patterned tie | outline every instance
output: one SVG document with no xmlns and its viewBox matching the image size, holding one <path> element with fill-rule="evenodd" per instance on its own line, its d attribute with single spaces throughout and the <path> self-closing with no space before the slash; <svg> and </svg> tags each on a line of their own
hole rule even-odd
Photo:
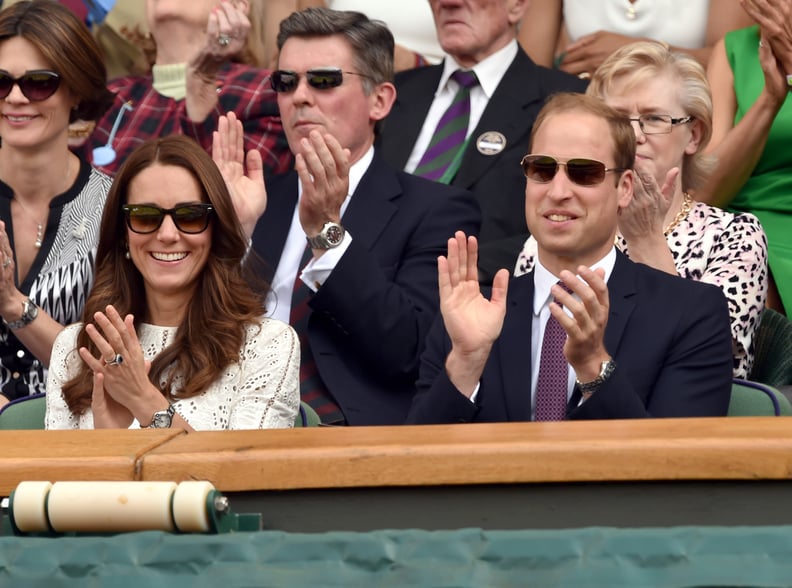
<svg viewBox="0 0 792 588">
<path fill-rule="evenodd" d="M 314 292 L 300 279 L 299 270 L 295 281 L 290 314 L 290 323 L 297 333 L 299 338 L 301 349 L 300 376 L 300 384 L 301 400 L 310 405 L 321 418 L 323 423 L 344 423 L 344 416 L 340 409 L 333 399 L 319 374 L 307 336 L 307 328 L 312 311 L 309 304 Z M 312 257 L 312 249 L 308 245 L 299 266 L 301 270 Z"/>
<path fill-rule="evenodd" d="M 558 421 L 566 419 L 568 384 L 568 363 L 562 351 L 567 338 L 567 334 L 557 319 L 551 314 L 546 324 L 540 358 L 536 392 L 535 421 Z M 562 287 L 567 288 L 563 283 L 558 282 Z M 559 304 L 558 300 L 554 301 Z"/>
<path fill-rule="evenodd" d="M 415 170 L 414 174 L 436 181 L 441 179 L 453 162 L 458 166 L 455 157 L 464 143 L 467 132 L 470 114 L 470 89 L 478 84 L 478 79 L 473 71 L 456 70 L 451 76 L 460 86 L 451 104 L 439 120 L 430 143 Z M 449 182 L 451 178 L 445 178 L 445 183 Z"/>
</svg>

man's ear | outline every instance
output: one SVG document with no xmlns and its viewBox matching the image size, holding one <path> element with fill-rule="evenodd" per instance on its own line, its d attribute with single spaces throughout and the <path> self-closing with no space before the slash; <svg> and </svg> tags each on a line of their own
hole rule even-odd
<svg viewBox="0 0 792 588">
<path fill-rule="evenodd" d="M 369 97 L 370 99 L 370 119 L 373 121 L 378 121 L 387 117 L 391 109 L 396 97 L 396 90 L 394 85 L 388 81 L 377 85 Z"/>
<path fill-rule="evenodd" d="M 511 25 L 516 26 L 521 22 L 526 11 L 530 3 L 530 0 L 506 0 L 508 6 L 506 6 L 509 22 Z M 538 0 L 542 2 L 547 0 Z"/>
<path fill-rule="evenodd" d="M 634 193 L 635 172 L 631 169 L 622 172 L 617 183 L 618 198 L 617 203 L 620 210 L 627 207 L 630 203 L 633 197 Z"/>
</svg>

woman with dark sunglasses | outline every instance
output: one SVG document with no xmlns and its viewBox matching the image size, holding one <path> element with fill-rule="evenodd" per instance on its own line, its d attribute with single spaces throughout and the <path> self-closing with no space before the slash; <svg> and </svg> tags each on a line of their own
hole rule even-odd
<svg viewBox="0 0 792 588">
<path fill-rule="evenodd" d="M 637 179 L 633 201 L 621 212 L 616 245 L 632 259 L 672 274 L 717 285 L 722 289 L 729 303 L 734 359 L 734 377 L 747 378 L 753 364 L 753 341 L 767 294 L 767 240 L 758 219 L 750 214 L 733 214 L 694 200 L 692 194 L 707 185 L 713 161 L 703 154 L 712 134 L 712 98 L 703 67 L 689 55 L 671 51 L 661 43 L 639 42 L 618 49 L 596 71 L 586 92 L 602 99 L 632 122 L 637 144 L 635 167 Z M 541 159 L 529 161 L 533 166 L 524 167 L 529 183 L 556 173 L 555 166 Z M 518 260 L 515 275 L 524 274 L 533 267 L 536 249 L 535 240 L 529 239 Z M 565 171 L 573 182 L 580 184 L 593 174 L 599 176 L 604 170 L 573 166 L 570 160 Z"/>
<path fill-rule="evenodd" d="M 64 325 L 78 320 L 91 285 L 101 211 L 112 180 L 68 150 L 68 124 L 79 118 L 93 120 L 103 115 L 113 98 L 106 88 L 106 77 L 101 52 L 86 27 L 65 7 L 53 1 L 17 2 L 0 13 L 0 207 L 0 405 L 26 395 L 45 392 L 46 372 L 53 341 Z"/>
<path fill-rule="evenodd" d="M 283 428 L 292 426 L 299 406 L 298 375 L 300 351 L 297 335 L 288 324 L 264 317 L 263 301 L 268 288 L 254 287 L 246 239 L 230 197 L 259 201 L 265 197 L 260 161 L 251 174 L 226 181 L 217 166 L 199 145 L 187 137 L 172 136 L 148 142 L 131 154 L 116 177 L 104 208 L 97 255 L 96 282 L 86 304 L 82 322 L 68 327 L 55 339 L 48 381 L 46 426 L 51 429 L 98 428 L 177 427 L 192 430 Z"/>
</svg>

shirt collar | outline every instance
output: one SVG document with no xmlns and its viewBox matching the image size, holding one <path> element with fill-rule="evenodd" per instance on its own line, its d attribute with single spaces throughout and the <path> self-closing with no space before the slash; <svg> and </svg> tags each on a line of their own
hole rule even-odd
<svg viewBox="0 0 792 588">
<path fill-rule="evenodd" d="M 535 262 L 534 281 L 534 298 L 533 305 L 534 315 L 538 316 L 543 307 L 548 304 L 551 297 L 550 291 L 552 286 L 558 282 L 559 278 L 551 273 L 548 269 L 543 266 L 537 254 Z M 616 250 L 613 246 L 605 256 L 590 267 L 593 269 L 602 268 L 605 272 L 605 282 L 607 283 L 613 270 L 616 259 Z"/>
<path fill-rule="evenodd" d="M 518 42 L 514 40 L 505 46 L 475 65 L 472 69 L 478 78 L 479 84 L 487 98 L 491 98 L 506 71 L 518 53 Z M 459 69 L 465 69 L 451 56 L 447 55 L 444 60 L 444 66 L 438 89 L 440 91 L 445 88 L 452 74 Z"/>
</svg>

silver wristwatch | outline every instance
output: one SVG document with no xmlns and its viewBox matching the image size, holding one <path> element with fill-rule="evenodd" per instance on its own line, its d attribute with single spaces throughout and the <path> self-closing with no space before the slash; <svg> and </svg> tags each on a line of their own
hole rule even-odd
<svg viewBox="0 0 792 588">
<path fill-rule="evenodd" d="M 9 329 L 16 330 L 30 324 L 38 316 L 39 308 L 33 301 L 28 298 L 23 301 L 23 308 L 22 313 L 19 319 L 11 322 L 5 322 Z"/>
<path fill-rule="evenodd" d="M 308 245 L 313 249 L 330 249 L 336 247 L 341 244 L 345 234 L 345 230 L 343 226 L 332 221 L 328 221 L 324 225 L 318 235 L 312 237 L 307 236 Z"/>
<path fill-rule="evenodd" d="M 582 394 L 586 395 L 594 393 L 612 374 L 616 367 L 616 362 L 612 358 L 601 363 L 601 369 L 599 375 L 593 380 L 589 382 L 580 382 L 580 380 L 576 379 L 576 383 Z"/>
<path fill-rule="evenodd" d="M 166 410 L 158 411 L 153 414 L 151 422 L 146 428 L 170 428 L 172 425 L 173 417 L 175 413 L 175 408 L 174 404 L 170 404 Z"/>
</svg>

